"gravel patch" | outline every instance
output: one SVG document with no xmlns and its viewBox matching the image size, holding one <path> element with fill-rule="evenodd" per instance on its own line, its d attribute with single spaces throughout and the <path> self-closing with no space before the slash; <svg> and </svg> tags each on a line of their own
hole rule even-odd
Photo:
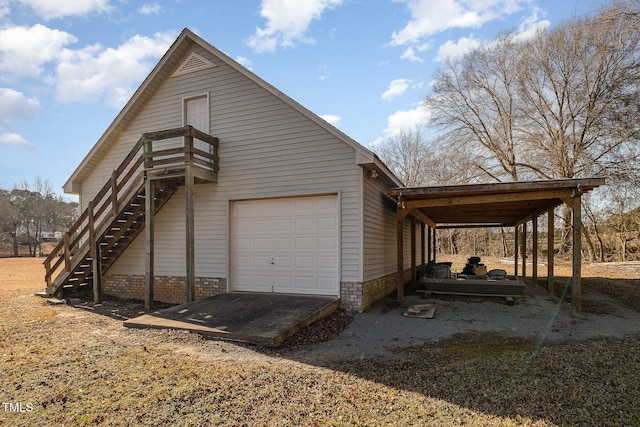
<svg viewBox="0 0 640 427">
<path fill-rule="evenodd" d="M 385 299 L 363 313 L 355 315 L 352 322 L 334 339 L 307 347 L 302 356 L 312 359 L 320 357 L 347 358 L 374 356 L 392 356 L 398 349 L 446 340 L 458 334 L 489 333 L 538 342 L 552 343 L 587 340 L 597 338 L 617 338 L 640 337 L 640 313 L 619 303 L 611 297 L 592 290 L 583 290 L 583 307 L 586 312 L 574 317 L 570 304 L 548 297 L 545 290 L 537 286 L 527 285 L 524 296 L 515 300 L 514 305 L 507 305 L 504 299 L 498 298 L 457 297 L 443 296 L 432 299 L 425 299 L 417 295 L 410 295 L 401 303 L 391 299 Z M 401 316 L 407 308 L 417 304 L 430 304 L 436 309 L 433 319 L 412 318 Z"/>
</svg>

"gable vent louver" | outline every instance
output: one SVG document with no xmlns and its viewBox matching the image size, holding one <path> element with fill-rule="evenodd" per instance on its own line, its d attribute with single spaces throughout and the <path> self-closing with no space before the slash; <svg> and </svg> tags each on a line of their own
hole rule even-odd
<svg viewBox="0 0 640 427">
<path fill-rule="evenodd" d="M 193 52 L 180 66 L 173 76 L 177 76 L 201 70 L 209 68 L 216 67 L 216 64 L 205 58 Z"/>
</svg>

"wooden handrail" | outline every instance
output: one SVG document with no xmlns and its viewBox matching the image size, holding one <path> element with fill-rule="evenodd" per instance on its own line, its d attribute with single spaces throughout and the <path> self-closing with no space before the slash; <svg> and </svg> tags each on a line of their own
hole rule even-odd
<svg viewBox="0 0 640 427">
<path fill-rule="evenodd" d="M 65 269 L 70 270 L 74 256 L 79 249 L 86 236 L 95 234 L 96 230 L 101 230 L 104 226 L 103 222 L 111 219 L 106 213 L 111 206 L 114 215 L 118 215 L 118 211 L 123 204 L 131 195 L 127 187 L 138 168 L 144 163 L 145 169 L 168 163 L 190 163 L 190 159 L 204 167 L 209 167 L 213 172 L 218 172 L 218 138 L 206 134 L 188 125 L 183 127 L 146 133 L 142 135 L 122 162 L 88 205 L 68 231 L 44 261 L 46 286 L 51 286 L 53 277 L 60 268 L 64 262 Z M 189 142 L 186 147 L 153 151 L 152 142 L 181 137 Z M 212 146 L 211 153 L 193 147 L 193 137 Z M 159 156 L 176 156 L 169 159 L 153 160 Z M 101 222 L 100 219 L 103 215 L 107 215 Z M 202 158 L 193 158 L 194 154 Z"/>
</svg>

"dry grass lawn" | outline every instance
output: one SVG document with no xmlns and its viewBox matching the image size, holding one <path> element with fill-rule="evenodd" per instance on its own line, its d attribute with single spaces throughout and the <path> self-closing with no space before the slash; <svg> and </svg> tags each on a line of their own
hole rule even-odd
<svg viewBox="0 0 640 427">
<path fill-rule="evenodd" d="M 432 426 L 455 425 L 492 426 L 640 426 L 640 338 L 569 343 L 541 348 L 536 359 L 531 357 L 534 349 L 531 343 L 494 336 L 460 336 L 448 341 L 398 352 L 398 357 L 332 361 L 297 361 L 296 349 L 279 352 L 225 342 L 205 340 L 193 334 L 164 331 L 127 330 L 119 320 L 68 306 L 50 306 L 32 293 L 44 289 L 41 259 L 0 259 L 0 426 L 120 425 L 233 425 L 237 426 L 326 425 L 409 425 Z M 637 275 L 628 285 L 639 287 Z M 611 281 L 605 288 L 617 286 Z"/>
</svg>

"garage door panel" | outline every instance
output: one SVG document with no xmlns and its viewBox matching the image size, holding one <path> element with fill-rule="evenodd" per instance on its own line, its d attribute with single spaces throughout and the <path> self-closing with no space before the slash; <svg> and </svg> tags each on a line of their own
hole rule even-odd
<svg viewBox="0 0 640 427">
<path fill-rule="evenodd" d="M 316 246 L 315 244 L 316 240 L 315 238 L 311 237 L 296 237 L 295 240 L 295 249 L 298 250 L 315 250 Z"/>
<path fill-rule="evenodd" d="M 330 251 L 334 251 L 337 250 L 338 246 L 338 239 L 335 237 L 319 237 L 316 242 L 317 242 L 317 248 L 320 250 Z"/>
<path fill-rule="evenodd" d="M 295 280 L 295 285 L 296 289 L 310 292 L 314 290 L 315 286 L 315 277 L 311 275 L 306 276 L 302 275 L 296 275 Z"/>
<path fill-rule="evenodd" d="M 289 250 L 294 249 L 294 238 L 292 237 L 277 237 L 273 239 L 274 243 L 274 249 L 279 250 Z"/>
<path fill-rule="evenodd" d="M 253 239 L 254 243 L 254 249 L 257 251 L 268 251 L 270 252 L 273 248 L 273 239 L 266 238 L 262 237 L 257 237 Z"/>
<path fill-rule="evenodd" d="M 260 218 L 255 220 L 254 221 L 254 233 L 257 234 L 272 234 L 274 230 L 274 224 L 272 220 L 264 219 Z"/>
<path fill-rule="evenodd" d="M 273 259 L 271 256 L 254 256 L 252 266 L 257 269 L 270 269 L 272 265 Z M 243 267 L 242 265 L 239 267 Z M 246 266 L 249 267 L 249 265 Z"/>
<path fill-rule="evenodd" d="M 243 237 L 238 237 L 236 240 L 236 244 L 238 249 L 241 250 L 249 250 L 253 248 L 254 244 L 254 240 L 253 238 Z"/>
<path fill-rule="evenodd" d="M 294 264 L 293 261 L 293 256 L 289 254 L 284 255 L 277 255 L 272 258 L 273 262 L 272 266 L 275 271 L 286 269 L 287 270 L 291 269 Z"/>
<path fill-rule="evenodd" d="M 305 218 L 295 218 L 295 230 L 296 234 L 300 233 L 311 232 L 316 230 L 314 218 L 309 217 Z"/>
<path fill-rule="evenodd" d="M 329 232 L 331 233 L 337 231 L 337 219 L 333 218 L 318 218 L 317 225 L 317 230 L 321 232 Z"/>
<path fill-rule="evenodd" d="M 243 290 L 331 295 L 339 295 L 339 205 L 337 195 L 280 199 L 234 202 L 232 216 L 232 266 L 236 289 Z"/>
<path fill-rule="evenodd" d="M 268 275 L 257 275 L 253 277 L 253 284 L 256 290 L 260 290 L 270 292 L 272 288 L 272 281 L 270 276 Z"/>
<path fill-rule="evenodd" d="M 318 277 L 317 282 L 317 288 L 322 291 L 328 292 L 332 291 L 335 286 L 333 277 Z"/>
<path fill-rule="evenodd" d="M 316 205 L 317 201 L 317 199 L 313 198 L 301 198 L 299 199 L 295 199 L 295 204 L 294 204 L 296 212 L 308 212 L 313 211 Z"/>
<path fill-rule="evenodd" d="M 315 257 L 311 256 L 297 256 L 295 260 L 295 264 L 296 270 L 305 269 L 314 269 L 315 267 Z"/>
<path fill-rule="evenodd" d="M 292 232 L 294 228 L 292 223 L 290 219 L 287 217 L 283 217 L 285 218 L 274 219 L 273 224 L 274 222 L 274 230 L 277 232 Z"/>
<path fill-rule="evenodd" d="M 337 268 L 338 261 L 336 256 L 318 256 L 317 259 L 319 268 L 333 268 L 331 269 Z"/>
</svg>

